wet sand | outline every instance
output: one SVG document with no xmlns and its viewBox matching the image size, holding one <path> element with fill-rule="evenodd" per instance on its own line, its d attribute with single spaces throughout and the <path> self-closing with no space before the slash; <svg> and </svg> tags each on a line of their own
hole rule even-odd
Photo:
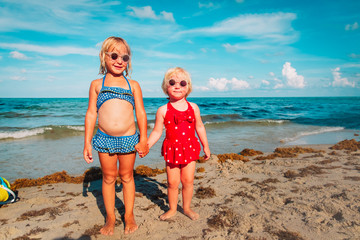
<svg viewBox="0 0 360 240">
<path fill-rule="evenodd" d="M 99 230 L 105 222 L 105 212 L 101 192 L 101 181 L 88 178 L 80 178 L 80 183 L 61 183 L 66 177 L 58 177 L 60 183 L 47 183 L 43 181 L 35 186 L 17 188 L 20 200 L 12 204 L 3 205 L 0 209 L 0 239 L 166 239 L 321 239 L 360 239 L 360 142 L 352 141 L 330 150 L 331 145 L 319 145 L 295 147 L 277 150 L 272 153 L 256 153 L 244 150 L 243 154 L 213 155 L 210 160 L 204 163 L 197 163 L 194 186 L 194 195 L 192 203 L 193 210 L 200 214 L 200 219 L 192 221 L 182 213 L 181 190 L 179 195 L 178 214 L 167 221 L 160 221 L 158 217 L 168 209 L 166 190 L 166 174 L 156 174 L 144 166 L 141 172 L 138 167 L 135 177 L 136 186 L 135 215 L 139 229 L 134 233 L 125 236 L 123 220 L 124 210 L 122 188 L 119 183 L 116 188 L 116 215 L 118 219 L 113 237 L 99 235 Z"/>
</svg>

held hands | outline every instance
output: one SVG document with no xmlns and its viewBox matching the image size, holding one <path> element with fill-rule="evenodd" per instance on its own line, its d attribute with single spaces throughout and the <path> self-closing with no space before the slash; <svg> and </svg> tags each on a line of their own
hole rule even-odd
<svg viewBox="0 0 360 240">
<path fill-rule="evenodd" d="M 140 141 L 139 143 L 135 145 L 135 148 L 138 153 L 140 158 L 142 158 L 146 156 L 149 152 L 149 147 L 147 143 L 148 142 L 142 142 Z"/>
<path fill-rule="evenodd" d="M 89 164 L 93 162 L 92 153 L 92 149 L 91 145 L 85 145 L 83 152 L 84 160 Z"/>
</svg>

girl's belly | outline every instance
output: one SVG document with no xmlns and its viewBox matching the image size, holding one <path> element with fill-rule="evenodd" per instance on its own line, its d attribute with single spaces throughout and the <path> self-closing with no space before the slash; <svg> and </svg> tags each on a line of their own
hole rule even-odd
<svg viewBox="0 0 360 240">
<path fill-rule="evenodd" d="M 107 134 L 111 136 L 129 136 L 135 134 L 136 129 L 134 116 L 133 109 L 132 105 L 128 102 L 123 100 L 117 99 L 109 100 L 102 105 L 98 113 L 98 126 L 100 130 Z"/>
</svg>

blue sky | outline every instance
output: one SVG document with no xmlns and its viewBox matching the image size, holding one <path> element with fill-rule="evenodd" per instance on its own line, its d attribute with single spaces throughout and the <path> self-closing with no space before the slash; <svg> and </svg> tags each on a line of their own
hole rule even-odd
<svg viewBox="0 0 360 240">
<path fill-rule="evenodd" d="M 99 61 L 98 54 L 102 41 L 110 36 L 120 36 L 127 40 L 133 52 L 133 70 L 131 77 L 139 82 L 142 88 L 144 97 L 164 97 L 160 87 L 164 73 L 168 68 L 178 66 L 185 68 L 191 73 L 194 89 L 189 97 L 214 97 L 237 96 L 241 97 L 360 96 L 360 1 L 356 0 L 316 0 L 290 1 L 274 0 L 174 1 L 147 1 L 137 0 L 119 1 L 75 0 L 50 1 L 46 0 L 0 0 L 0 97 L 87 97 L 91 80 L 98 78 Z"/>
</svg>

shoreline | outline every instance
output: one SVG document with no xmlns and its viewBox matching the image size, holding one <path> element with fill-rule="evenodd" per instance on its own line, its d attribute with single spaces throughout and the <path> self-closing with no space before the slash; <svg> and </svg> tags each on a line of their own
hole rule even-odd
<svg viewBox="0 0 360 240">
<path fill-rule="evenodd" d="M 271 153 L 249 156 L 225 154 L 213 155 L 209 161 L 197 164 L 194 183 L 193 209 L 200 214 L 200 219 L 194 222 L 182 214 L 181 194 L 179 194 L 178 212 L 176 216 L 166 221 L 161 221 L 157 218 L 167 209 L 166 174 L 151 176 L 135 174 L 136 193 L 134 213 L 139 229 L 131 235 L 127 235 L 126 239 L 298 239 L 356 239 L 360 233 L 360 219 L 359 215 L 360 201 L 360 142 L 347 140 L 347 144 L 337 144 L 340 149 L 329 149 L 328 145 L 314 145 L 279 149 Z M 1 239 L 23 239 L 32 238 L 55 239 L 111 239 L 124 237 L 124 225 L 121 219 L 124 213 L 124 209 L 121 184 L 116 186 L 116 212 L 117 222 L 113 237 L 102 236 L 97 232 L 104 225 L 105 215 L 101 192 L 101 180 L 94 180 L 85 184 L 55 183 L 17 189 L 20 199 L 17 203 L 3 205 L 0 210 Z M 254 160 L 259 157 L 268 157 L 276 153 L 281 154 L 265 160 Z"/>
</svg>

